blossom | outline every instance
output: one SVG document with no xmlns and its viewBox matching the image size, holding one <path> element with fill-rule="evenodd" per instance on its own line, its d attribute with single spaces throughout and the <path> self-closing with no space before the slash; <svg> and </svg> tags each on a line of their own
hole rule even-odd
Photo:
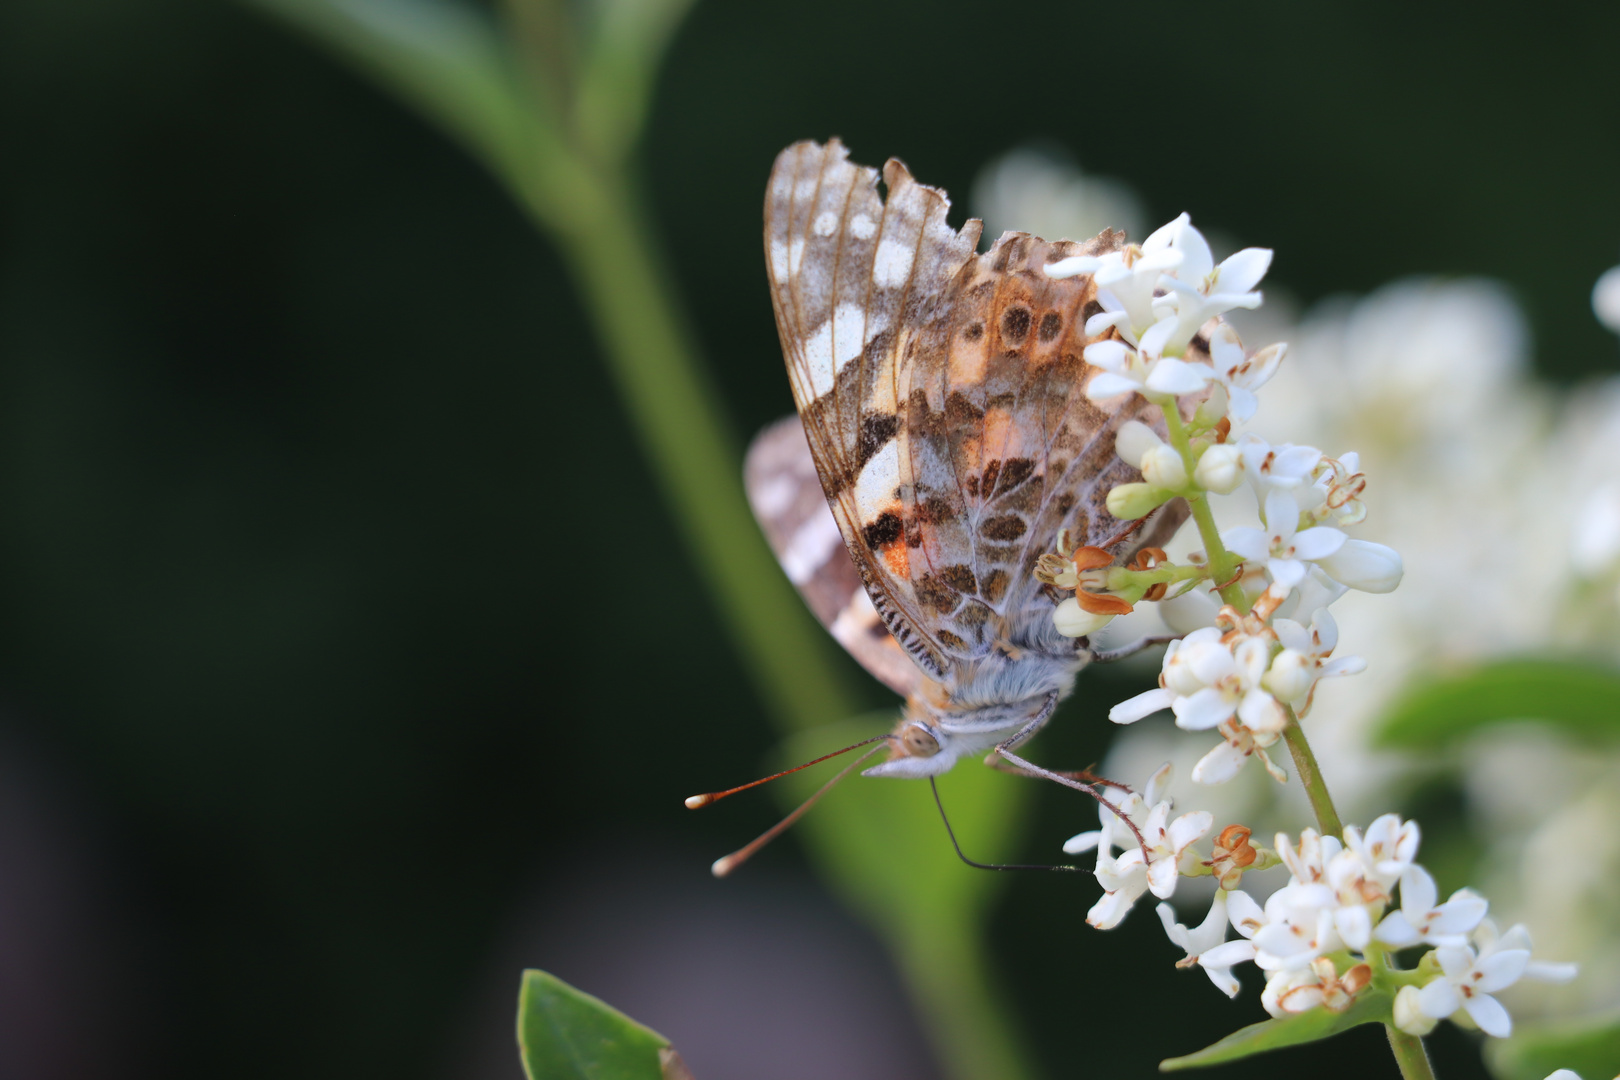
<svg viewBox="0 0 1620 1080">
<path fill-rule="evenodd" d="M 1366 670 L 1366 662 L 1358 656 L 1330 659 L 1338 641 L 1338 628 L 1335 620 L 1325 607 L 1313 611 L 1309 630 L 1292 619 L 1274 618 L 1272 627 L 1285 650 L 1274 659 L 1267 679 L 1273 679 L 1273 673 L 1280 675 L 1279 666 L 1296 669 L 1307 681 L 1302 694 L 1297 683 L 1287 688 L 1297 691 L 1290 695 L 1278 691 L 1277 686 L 1270 686 L 1284 700 L 1297 703 L 1308 696 L 1316 681 L 1323 678 L 1356 674 Z M 1285 656 L 1291 657 L 1287 663 L 1282 663 Z"/>
<path fill-rule="evenodd" d="M 1152 325 L 1141 337 L 1140 342 L 1134 349 L 1124 342 L 1112 339 L 1095 342 L 1085 348 L 1084 359 L 1102 371 L 1087 382 L 1085 391 L 1088 400 L 1101 401 L 1130 391 L 1163 397 L 1192 393 L 1202 389 L 1213 377 L 1213 370 L 1206 365 L 1187 362 L 1164 354 L 1164 349 L 1175 328 L 1174 319 L 1166 319 Z"/>
<path fill-rule="evenodd" d="M 1147 786 L 1146 798 L 1133 792 L 1100 808 L 1102 829 L 1073 836 L 1064 846 L 1065 853 L 1078 854 L 1096 846 L 1098 853 L 1096 877 L 1106 890 L 1087 915 L 1087 922 L 1101 930 L 1117 926 L 1144 892 L 1150 891 L 1161 900 L 1173 895 L 1180 873 L 1179 864 L 1184 853 L 1210 830 L 1213 819 L 1207 811 L 1191 812 L 1169 821 L 1173 802 L 1156 798 L 1169 781 L 1168 765 L 1157 771 Z M 1141 833 L 1141 844 L 1109 808 L 1130 819 Z M 1122 856 L 1113 856 L 1115 846 L 1126 848 Z"/>
<path fill-rule="evenodd" d="M 1197 964 L 1203 967 L 1212 983 L 1230 998 L 1235 998 L 1240 988 L 1238 980 L 1231 973 L 1232 964 L 1206 963 L 1203 958 L 1208 952 L 1224 943 L 1228 919 L 1226 890 L 1218 889 L 1210 909 L 1202 924 L 1191 929 L 1175 920 L 1174 908 L 1168 903 L 1158 904 L 1156 911 L 1171 942 L 1184 950 L 1185 957 L 1177 963 L 1178 968 Z"/>
<path fill-rule="evenodd" d="M 1434 951 L 1443 974 L 1422 987 L 1417 1000 L 1417 1008 L 1424 1016 L 1438 1020 L 1449 1017 L 1461 1008 L 1485 1033 L 1498 1037 L 1507 1037 L 1512 1031 L 1512 1021 L 1506 1009 L 1491 995 L 1515 983 L 1524 973 L 1530 954 L 1526 949 L 1506 949 L 1479 956 L 1468 946 L 1453 947 L 1443 946 Z"/>
<path fill-rule="evenodd" d="M 1321 1007 L 1334 1011 L 1342 1011 L 1348 1008 L 1355 994 L 1371 981 L 1371 967 L 1365 963 L 1353 964 L 1341 975 L 1337 972 L 1333 959 L 1318 956 L 1308 967 L 1281 971 L 1271 978 L 1262 994 L 1262 1004 L 1273 1017 L 1279 1018 Z"/>
<path fill-rule="evenodd" d="M 1185 214 L 1150 234 L 1141 246 L 1129 245 L 1118 251 L 1099 256 L 1076 256 L 1057 261 L 1045 267 L 1049 277 L 1063 278 L 1091 273 L 1098 291 L 1098 300 L 1104 310 L 1088 319 L 1085 329 L 1088 336 L 1097 336 L 1114 326 L 1130 344 L 1135 344 L 1141 334 L 1162 318 L 1155 311 L 1154 296 L 1164 275 L 1175 271 L 1184 260 L 1186 253 L 1172 243 L 1189 217 Z"/>
<path fill-rule="evenodd" d="M 1123 460 L 1135 466 L 1142 472 L 1144 480 L 1156 487 L 1175 490 L 1184 487 L 1187 482 L 1186 467 L 1179 454 L 1160 439 L 1156 432 L 1140 421 L 1130 420 L 1121 426 L 1115 441 L 1116 454 Z"/>
<path fill-rule="evenodd" d="M 1264 564 L 1272 580 L 1272 592 L 1279 600 L 1306 578 L 1306 562 L 1322 560 L 1336 553 L 1345 545 L 1347 538 L 1340 530 L 1325 526 L 1298 529 L 1300 515 L 1297 503 L 1291 493 L 1281 488 L 1275 488 L 1266 494 L 1264 519 L 1267 525 L 1267 531 L 1246 527 L 1232 528 L 1222 534 L 1222 541 L 1228 549 L 1247 560 Z"/>
<path fill-rule="evenodd" d="M 1337 551 L 1314 561 L 1332 579 L 1356 590 L 1371 593 L 1389 593 L 1399 586 L 1404 574 L 1403 562 L 1398 552 L 1385 545 L 1351 538 L 1344 541 Z"/>
<path fill-rule="evenodd" d="M 1235 330 L 1224 322 L 1211 334 L 1209 350 L 1218 382 L 1224 389 L 1228 398 L 1227 414 L 1239 422 L 1251 419 L 1259 405 L 1254 392 L 1271 379 L 1286 354 L 1287 344 L 1278 343 L 1265 347 L 1251 356 L 1247 355 Z"/>
<path fill-rule="evenodd" d="M 1245 433 L 1237 442 L 1242 459 L 1243 470 L 1262 501 L 1269 490 L 1277 487 L 1295 488 L 1311 480 L 1323 456 L 1320 450 L 1309 446 L 1286 444 L 1273 445 L 1253 433 Z"/>
<path fill-rule="evenodd" d="M 1485 917 L 1474 930 L 1472 939 L 1482 959 L 1497 952 L 1522 949 L 1527 952 L 1533 952 L 1529 932 L 1523 924 L 1516 924 L 1504 933 L 1499 934 L 1493 921 Z M 1578 965 L 1574 963 L 1557 963 L 1536 961 L 1532 958 L 1526 965 L 1522 978 L 1535 981 L 1559 984 L 1571 981 L 1578 973 Z"/>
<path fill-rule="evenodd" d="M 1245 248 L 1216 265 L 1207 242 L 1185 213 L 1159 231 L 1170 231 L 1170 248 L 1183 254 L 1174 276 L 1165 276 L 1161 282 L 1169 291 L 1167 295 L 1155 300 L 1153 306 L 1155 314 L 1173 310 L 1177 319 L 1177 330 L 1171 341 L 1171 352 L 1179 355 L 1208 319 L 1235 308 L 1257 308 L 1262 301 L 1261 293 L 1252 291 L 1268 270 L 1272 255 L 1269 249 Z"/>
<path fill-rule="evenodd" d="M 1400 882 L 1401 908 L 1387 915 L 1377 926 L 1374 935 L 1381 942 L 1399 948 L 1424 942 L 1432 945 L 1457 946 L 1467 944 L 1469 934 L 1483 919 L 1488 906 L 1484 898 L 1468 889 L 1457 890 L 1445 904 L 1437 904 L 1437 890 L 1432 876 L 1421 866 L 1412 865 L 1403 872 Z"/>
</svg>

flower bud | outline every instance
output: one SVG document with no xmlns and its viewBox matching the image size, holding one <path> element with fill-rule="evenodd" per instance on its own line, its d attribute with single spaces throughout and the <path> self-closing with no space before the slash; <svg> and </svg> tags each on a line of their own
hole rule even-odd
<svg viewBox="0 0 1620 1080">
<path fill-rule="evenodd" d="M 1054 625 L 1060 634 L 1073 638 L 1083 637 L 1095 632 L 1108 624 L 1115 616 L 1111 614 L 1098 614 L 1086 611 L 1075 598 L 1070 597 L 1058 605 L 1053 614 Z"/>
<path fill-rule="evenodd" d="M 1395 1026 L 1405 1033 L 1422 1037 L 1430 1033 L 1437 1026 L 1438 1021 L 1422 1012 L 1419 1004 L 1420 992 L 1416 986 L 1406 985 L 1399 990 L 1393 1004 L 1393 1017 Z"/>
<path fill-rule="evenodd" d="M 1237 446 L 1230 444 L 1218 444 L 1208 448 L 1201 457 L 1195 469 L 1194 478 L 1201 488 L 1220 494 L 1230 494 L 1243 483 L 1242 456 Z"/>
<path fill-rule="evenodd" d="M 1113 487 L 1106 498 L 1107 510 L 1116 518 L 1122 520 L 1133 520 L 1143 517 L 1174 496 L 1173 492 L 1167 491 L 1148 483 L 1128 483 Z"/>
<path fill-rule="evenodd" d="M 1351 588 L 1370 593 L 1389 593 L 1400 584 L 1404 571 L 1401 556 L 1393 549 L 1381 544 L 1348 538 L 1334 554 L 1314 560 L 1318 566 L 1332 579 Z"/>
<path fill-rule="evenodd" d="M 1165 446 L 1157 434 L 1147 425 L 1140 421 L 1132 420 L 1122 424 L 1116 435 L 1115 448 L 1117 456 L 1129 464 L 1140 468 L 1145 456 L 1155 448 Z"/>
<path fill-rule="evenodd" d="M 1140 465 L 1145 481 L 1159 488 L 1175 490 L 1184 487 L 1187 482 L 1187 473 L 1181 457 L 1174 449 L 1161 443 L 1149 449 L 1143 457 Z"/>
<path fill-rule="evenodd" d="M 1263 687 L 1282 701 L 1291 702 L 1299 700 L 1309 691 L 1313 681 L 1314 665 L 1310 659 L 1293 649 L 1284 649 L 1274 658 L 1268 671 L 1262 680 Z"/>
</svg>

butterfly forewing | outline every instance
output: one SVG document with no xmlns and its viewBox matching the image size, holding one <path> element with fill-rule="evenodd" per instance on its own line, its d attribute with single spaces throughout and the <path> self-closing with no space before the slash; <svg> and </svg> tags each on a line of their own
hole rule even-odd
<svg viewBox="0 0 1620 1080">
<path fill-rule="evenodd" d="M 1090 276 L 1056 280 L 1044 274 L 1045 264 L 1070 255 L 1114 250 L 1124 237 L 1107 232 L 1083 245 L 1009 233 L 984 255 L 976 255 L 977 221 L 953 232 L 945 222 L 949 203 L 942 192 L 916 183 L 897 160 L 884 167 L 887 198 L 879 198 L 876 170 L 851 165 L 838 141 L 796 144 L 778 156 L 765 203 L 766 256 L 779 331 L 809 450 L 840 534 L 878 614 L 919 667 L 937 679 L 990 650 L 1011 620 L 1044 614 L 1053 602 L 1030 572 L 1064 526 L 1082 543 L 1098 543 L 1121 528 L 1103 503 L 1110 486 L 1140 477 L 1113 453 L 1116 428 L 1147 406 L 1136 394 L 1097 404 L 1086 400 L 1085 319 L 1099 309 Z M 1172 532 L 1181 515 L 1162 515 L 1148 540 Z"/>
</svg>

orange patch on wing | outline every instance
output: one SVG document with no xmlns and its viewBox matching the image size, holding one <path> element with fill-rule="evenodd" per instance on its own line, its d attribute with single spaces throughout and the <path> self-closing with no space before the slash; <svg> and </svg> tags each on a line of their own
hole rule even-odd
<svg viewBox="0 0 1620 1080">
<path fill-rule="evenodd" d="M 901 538 L 886 545 L 882 549 L 882 556 L 890 572 L 903 579 L 909 578 L 909 556 L 905 539 Z"/>
</svg>

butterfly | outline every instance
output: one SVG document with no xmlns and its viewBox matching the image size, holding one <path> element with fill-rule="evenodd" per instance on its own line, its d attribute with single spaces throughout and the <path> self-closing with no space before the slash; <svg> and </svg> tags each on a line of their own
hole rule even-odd
<svg viewBox="0 0 1620 1080">
<path fill-rule="evenodd" d="M 1051 615 L 1061 596 L 1033 575 L 1038 559 L 1057 547 L 1062 529 L 1079 545 L 1100 546 L 1126 527 L 1105 508 L 1108 489 L 1141 476 L 1114 452 L 1115 433 L 1131 418 L 1158 425 L 1154 407 L 1134 393 L 1094 404 L 1084 390 L 1098 370 L 1084 361 L 1087 319 L 1103 309 L 1091 276 L 1049 279 L 1044 266 L 1072 255 L 1099 255 L 1122 248 L 1125 234 L 1111 230 L 1081 244 L 1010 232 L 979 254 L 980 221 L 950 228 L 946 192 L 916 182 L 901 161 L 890 158 L 882 172 L 851 163 L 844 146 L 799 141 L 778 155 L 769 180 L 764 213 L 765 257 L 774 311 L 797 413 L 764 430 L 747 453 L 745 482 L 751 505 L 781 565 L 821 623 L 868 671 L 906 700 L 886 761 L 864 771 L 871 776 L 933 777 L 985 751 L 1049 776 L 1010 752 L 1044 726 L 1098 650 L 1056 632 Z M 1146 521 L 1120 556 L 1165 542 L 1187 516 L 1179 499 Z"/>
</svg>

